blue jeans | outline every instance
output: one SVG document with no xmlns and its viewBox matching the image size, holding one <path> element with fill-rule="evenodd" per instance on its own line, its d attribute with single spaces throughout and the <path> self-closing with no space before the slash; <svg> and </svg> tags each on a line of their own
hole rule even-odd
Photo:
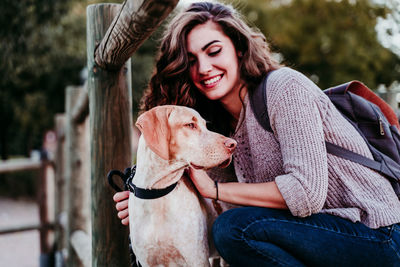
<svg viewBox="0 0 400 267">
<path fill-rule="evenodd" d="M 305 218 L 293 217 L 289 211 L 254 207 L 244 207 L 226 211 L 219 216 L 213 226 L 213 236 L 215 245 L 221 256 L 232 266 L 241 266 L 246 267 L 255 266 L 259 267 L 266 266 L 321 266 L 326 267 L 333 266 L 337 267 L 350 266 L 400 266 L 400 224 L 374 229 L 368 227 L 361 223 L 354 223 L 336 216 L 325 214 L 315 214 Z"/>
</svg>

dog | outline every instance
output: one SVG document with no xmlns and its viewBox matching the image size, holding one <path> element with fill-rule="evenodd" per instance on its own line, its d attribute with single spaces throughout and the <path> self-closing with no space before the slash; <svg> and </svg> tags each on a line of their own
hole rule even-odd
<svg viewBox="0 0 400 267">
<path fill-rule="evenodd" d="M 133 181 L 135 193 L 131 191 L 129 199 L 129 211 L 130 233 L 132 248 L 138 260 L 143 267 L 150 266 L 210 266 L 210 260 L 209 230 L 217 215 L 216 211 L 212 209 L 212 205 L 199 195 L 191 181 L 184 173 L 185 169 L 189 167 L 209 169 L 215 167 L 226 167 L 231 163 L 233 153 L 237 144 L 235 140 L 208 130 L 204 119 L 193 109 L 181 106 L 166 105 L 153 108 L 139 116 L 136 125 L 141 132 L 138 145 L 136 171 Z M 153 198 L 145 195 L 155 190 L 157 198 Z M 161 198 L 159 193 L 167 190 Z"/>
</svg>

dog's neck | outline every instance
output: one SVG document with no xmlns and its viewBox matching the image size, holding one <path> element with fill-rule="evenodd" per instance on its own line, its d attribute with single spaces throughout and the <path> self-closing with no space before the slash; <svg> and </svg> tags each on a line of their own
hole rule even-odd
<svg viewBox="0 0 400 267">
<path fill-rule="evenodd" d="M 138 155 L 137 159 L 136 168 L 136 173 L 134 177 L 133 182 L 136 186 L 148 189 L 161 189 L 166 187 L 178 181 L 183 176 L 184 170 L 188 165 L 186 162 L 175 160 L 170 161 L 162 159 L 147 146 L 142 135 L 139 139 L 137 154 Z"/>
</svg>

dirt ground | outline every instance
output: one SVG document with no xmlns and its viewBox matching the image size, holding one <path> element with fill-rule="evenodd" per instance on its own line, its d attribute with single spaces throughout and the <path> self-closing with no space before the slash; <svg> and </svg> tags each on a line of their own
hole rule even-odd
<svg viewBox="0 0 400 267">
<path fill-rule="evenodd" d="M 39 233 L 36 229 L 32 231 L 29 231 L 0 235 L 0 266 L 21 267 L 38 267 L 39 265 L 40 250 L 39 243 Z M 0 197 L 0 229 L 8 226 L 38 223 L 39 219 L 38 206 L 33 200 L 16 200 Z"/>
</svg>

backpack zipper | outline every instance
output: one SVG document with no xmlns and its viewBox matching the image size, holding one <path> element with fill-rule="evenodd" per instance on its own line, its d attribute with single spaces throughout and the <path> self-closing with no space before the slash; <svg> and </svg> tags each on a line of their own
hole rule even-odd
<svg viewBox="0 0 400 267">
<path fill-rule="evenodd" d="M 382 118 L 379 116 L 379 123 L 380 133 L 382 136 L 385 135 L 385 131 L 384 130 Z"/>
<path fill-rule="evenodd" d="M 372 106 L 372 109 L 374 112 L 378 119 L 379 129 L 381 137 L 382 136 L 386 135 L 385 134 L 383 123 L 382 117 L 380 115 Z"/>
</svg>

